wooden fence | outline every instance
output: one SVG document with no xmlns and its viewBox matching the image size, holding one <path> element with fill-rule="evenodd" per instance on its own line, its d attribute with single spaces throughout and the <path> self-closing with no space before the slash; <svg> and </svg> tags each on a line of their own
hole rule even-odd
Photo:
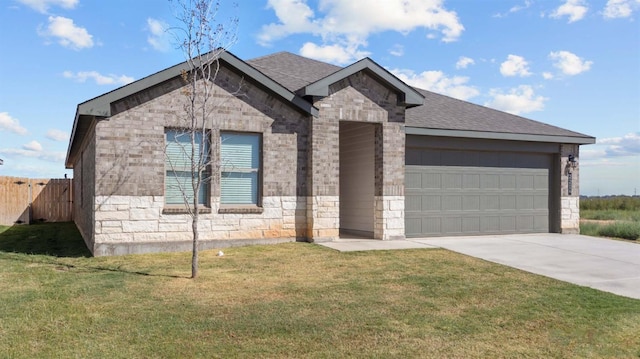
<svg viewBox="0 0 640 359">
<path fill-rule="evenodd" d="M 73 205 L 72 179 L 35 179 L 12 177 L 0 177 L 0 225 L 9 225 L 25 223 L 46 222 L 64 222 L 73 220 Z"/>
</svg>

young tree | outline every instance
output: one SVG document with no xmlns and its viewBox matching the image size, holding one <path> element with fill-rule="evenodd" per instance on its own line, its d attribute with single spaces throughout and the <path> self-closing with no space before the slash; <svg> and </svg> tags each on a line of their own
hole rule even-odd
<svg viewBox="0 0 640 359">
<path fill-rule="evenodd" d="M 220 1 L 206 0 L 176 0 L 179 27 L 171 29 L 177 41 L 178 48 L 183 51 L 188 67 L 181 75 L 185 85 L 182 92 L 185 98 L 184 109 L 177 128 L 167 131 L 165 149 L 168 171 L 172 173 L 166 180 L 167 193 L 172 195 L 170 201 L 181 201 L 191 219 L 192 241 L 192 256 L 191 277 L 196 278 L 198 274 L 199 228 L 200 213 L 210 194 L 207 188 L 212 176 L 217 170 L 211 155 L 211 134 L 215 132 L 216 121 L 214 117 L 216 107 L 220 105 L 214 102 L 215 80 L 219 70 L 219 55 L 236 41 L 237 18 L 231 18 L 227 24 L 219 23 L 215 21 L 221 5 Z"/>
</svg>

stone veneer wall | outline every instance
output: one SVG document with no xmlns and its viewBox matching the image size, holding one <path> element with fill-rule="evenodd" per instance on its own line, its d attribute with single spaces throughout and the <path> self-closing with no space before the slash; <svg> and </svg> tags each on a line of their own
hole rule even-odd
<svg viewBox="0 0 640 359">
<path fill-rule="evenodd" d="M 95 246 L 93 251 L 95 256 L 164 251 L 185 251 L 190 249 L 192 244 L 191 219 L 187 214 L 163 214 L 164 196 L 96 196 L 95 235 Z M 304 238 L 306 227 L 306 198 L 293 196 L 263 198 L 263 213 L 236 214 L 232 213 L 218 213 L 219 205 L 213 204 L 212 213 L 201 214 L 199 219 L 200 245 L 202 249 L 227 247 L 233 245 L 286 242 L 294 241 L 298 238 Z"/>
<path fill-rule="evenodd" d="M 560 228 L 562 233 L 568 233 L 570 234 L 579 233 L 580 229 L 579 192 L 579 166 L 572 168 L 569 163 L 569 155 L 574 155 L 577 162 L 579 157 L 579 145 L 573 145 L 565 144 L 560 146 L 561 186 L 561 206 L 560 210 L 561 222 Z M 571 194 L 569 194 L 569 174 L 571 174 Z"/>
<path fill-rule="evenodd" d="M 404 210 L 405 200 L 404 196 L 375 196 L 375 216 L 376 220 L 374 226 L 374 238 L 385 240 L 390 240 L 405 239 L 405 225 Z"/>
</svg>

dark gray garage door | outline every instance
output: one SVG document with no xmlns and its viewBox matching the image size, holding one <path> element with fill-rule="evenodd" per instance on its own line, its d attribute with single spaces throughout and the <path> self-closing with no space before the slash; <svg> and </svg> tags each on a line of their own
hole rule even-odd
<svg viewBox="0 0 640 359">
<path fill-rule="evenodd" d="M 549 232 L 549 196 L 551 155 L 545 154 L 480 151 L 462 151 L 419 148 L 407 148 L 407 155 L 405 194 L 406 237 L 472 235 Z"/>
</svg>

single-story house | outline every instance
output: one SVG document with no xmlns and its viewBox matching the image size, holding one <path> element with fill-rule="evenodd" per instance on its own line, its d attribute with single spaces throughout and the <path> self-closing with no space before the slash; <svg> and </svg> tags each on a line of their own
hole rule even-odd
<svg viewBox="0 0 640 359">
<path fill-rule="evenodd" d="M 247 244 L 289 241 L 331 241 L 343 235 L 364 236 L 385 241 L 417 237 L 545 232 L 572 233 L 579 232 L 579 145 L 595 143 L 593 137 L 409 86 L 368 57 L 343 68 L 285 52 L 244 61 L 228 52 L 219 54 L 220 69 L 214 81 L 218 104 L 211 113 L 210 157 L 216 164 L 236 155 L 245 175 L 235 176 L 232 170 L 219 165 L 201 192 L 200 238 L 203 249 Z M 165 146 L 179 125 L 176 119 L 184 114 L 184 71 L 190 68 L 184 62 L 77 105 L 65 166 L 74 170 L 74 221 L 91 251 L 95 256 L 191 249 L 190 217 L 180 210 L 180 201 L 168 188 L 174 174 L 168 167 Z"/>
</svg>

